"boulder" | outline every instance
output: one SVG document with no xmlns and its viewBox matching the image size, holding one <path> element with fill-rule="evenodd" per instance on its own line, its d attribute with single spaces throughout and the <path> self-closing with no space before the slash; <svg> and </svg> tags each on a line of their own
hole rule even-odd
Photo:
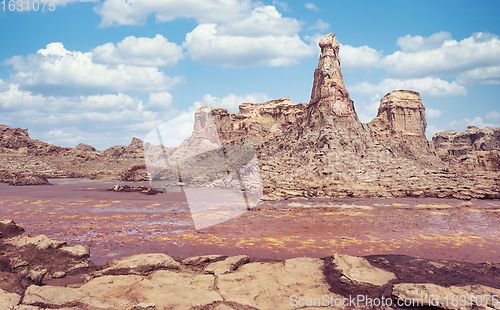
<svg viewBox="0 0 500 310">
<path fill-rule="evenodd" d="M 294 307 L 292 303 L 302 297 L 316 298 L 320 298 L 325 295 L 333 297 L 341 297 L 330 292 L 322 271 L 323 265 L 323 261 L 319 259 L 307 258 L 296 258 L 287 260 L 283 262 L 269 263 L 258 262 L 246 264 L 231 273 L 218 276 L 218 285 L 219 291 L 226 302 L 233 302 L 247 306 L 254 307 L 258 309 L 289 309 Z"/>
<path fill-rule="evenodd" d="M 354 284 L 365 283 L 378 286 L 382 286 L 391 281 L 396 279 L 396 275 L 379 268 L 373 267 L 365 258 L 335 254 L 331 262 L 341 271 L 342 275 L 341 281 L 349 281 Z"/>
<path fill-rule="evenodd" d="M 229 273 L 235 270 L 240 266 L 250 261 L 249 257 L 245 255 L 241 255 L 237 256 L 229 257 L 222 261 L 215 262 L 208 265 L 204 268 L 205 273 L 214 274 L 217 276 L 220 275 Z"/>
<path fill-rule="evenodd" d="M 120 274 L 148 275 L 151 271 L 159 269 L 180 269 L 180 263 L 176 261 L 171 257 L 164 254 L 157 253 L 155 254 L 139 254 L 113 260 L 109 261 L 105 264 L 103 269 L 98 271 L 93 274 L 94 277 L 113 274 L 113 275 Z"/>
<path fill-rule="evenodd" d="M 87 144 L 81 143 L 80 143 L 74 148 L 77 150 L 88 152 L 93 152 L 98 151 L 92 146 Z"/>
<path fill-rule="evenodd" d="M 30 237 L 27 232 L 22 234 L 6 240 L 4 240 L 4 243 L 17 247 L 22 247 L 32 245 L 41 250 L 51 248 L 56 249 L 67 243 L 64 241 L 59 241 L 53 240 L 44 235 L 34 236 L 36 237 Z"/>
<path fill-rule="evenodd" d="M 27 175 L 29 176 L 24 176 L 14 177 L 12 181 L 9 182 L 10 185 L 19 186 L 41 185 L 50 185 L 51 183 L 45 177 L 34 175 Z"/>
<path fill-rule="evenodd" d="M 21 296 L 15 293 L 10 293 L 0 289 L 0 309 L 11 309 L 15 306 L 19 304 L 21 299 Z"/>
</svg>

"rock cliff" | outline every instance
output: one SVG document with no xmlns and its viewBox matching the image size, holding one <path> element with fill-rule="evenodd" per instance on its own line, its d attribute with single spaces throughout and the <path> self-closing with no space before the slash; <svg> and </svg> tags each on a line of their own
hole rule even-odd
<svg viewBox="0 0 500 310">
<path fill-rule="evenodd" d="M 432 143 L 428 141 L 425 134 L 427 125 L 425 117 L 425 108 L 421 100 L 419 93 L 413 91 L 403 90 L 397 90 L 389 93 L 382 98 L 380 104 L 377 117 L 368 124 L 374 140 L 382 143 L 388 146 L 401 156 L 412 158 L 421 163 L 439 166 L 441 163 L 437 157 Z"/>
<path fill-rule="evenodd" d="M 265 192 L 270 199 L 280 199 L 290 197 L 391 197 L 412 196 L 423 197 L 490 198 L 499 197 L 496 175 L 482 174 L 465 177 L 448 170 L 448 164 L 439 158 L 432 142 L 428 141 L 425 135 L 426 125 L 425 108 L 417 92 L 401 90 L 388 93 L 381 101 L 377 117 L 368 124 L 361 123 L 344 84 L 340 66 L 339 45 L 332 33 L 320 40 L 321 55 L 315 73 L 310 102 L 294 105 L 288 98 L 259 104 L 241 104 L 240 113 L 234 114 L 222 109 L 214 109 L 212 113 L 222 142 L 226 144 L 242 144 L 254 146 L 258 154 Z"/>
<path fill-rule="evenodd" d="M 488 128 L 480 129 L 474 126 L 469 126 L 465 132 L 460 133 L 453 131 L 446 131 L 438 133 L 433 136 L 433 142 L 439 156 L 443 161 L 448 163 L 451 169 L 464 172 L 485 171 L 495 172 L 500 171 L 500 128 Z"/>
</svg>

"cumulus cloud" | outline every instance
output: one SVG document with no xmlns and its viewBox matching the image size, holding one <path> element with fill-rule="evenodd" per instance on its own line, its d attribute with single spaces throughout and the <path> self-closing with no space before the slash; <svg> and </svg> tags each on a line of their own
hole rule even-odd
<svg viewBox="0 0 500 310">
<path fill-rule="evenodd" d="M 255 37 L 268 36 L 276 36 L 291 35 L 295 34 L 301 30 L 300 22 L 293 18 L 283 17 L 281 13 L 278 12 L 274 6 L 260 6 L 249 12 L 248 16 L 242 19 L 219 24 L 218 29 L 222 35 Z"/>
<path fill-rule="evenodd" d="M 148 16 L 154 15 L 157 22 L 162 22 L 171 21 L 180 18 L 193 19 L 201 23 L 218 23 L 239 20 L 245 17 L 248 12 L 257 4 L 247 0 L 227 0 L 223 1 L 217 0 L 207 0 L 203 1 L 193 0 L 172 0 L 168 1 L 146 0 L 137 1 L 117 0 L 106 0 L 94 8 L 95 12 L 101 16 L 101 21 L 100 26 L 105 27 L 115 25 L 139 25 L 143 24 Z"/>
<path fill-rule="evenodd" d="M 68 146 L 74 146 L 80 142 L 90 143 L 101 149 L 118 144 L 128 144 L 133 136 L 140 137 L 162 122 L 157 112 L 143 107 L 143 102 L 138 98 L 121 93 L 86 96 L 46 96 L 19 89 L 19 85 L 10 83 L 8 87 L 0 92 L 0 107 L 3 111 L 0 115 L 0 123 L 15 124 L 22 118 L 22 126 L 29 128 L 31 133 L 37 133 L 35 137 L 57 145 Z"/>
<path fill-rule="evenodd" d="M 183 77 L 168 77 L 156 67 L 138 66 L 123 64 L 112 65 L 95 63 L 91 52 L 70 51 L 65 49 L 62 43 L 55 42 L 47 45 L 45 49 L 40 49 L 37 53 L 24 56 L 15 56 L 4 63 L 12 66 L 11 73 L 12 81 L 26 89 L 51 94 L 73 94 L 112 93 L 129 91 L 146 92 L 153 92 L 164 91 L 176 84 L 183 81 Z"/>
<path fill-rule="evenodd" d="M 426 108 L 426 118 L 431 119 L 436 119 L 442 116 L 442 111 L 438 109 Z"/>
<path fill-rule="evenodd" d="M 224 97 L 220 98 L 213 96 L 210 94 L 205 95 L 201 101 L 194 103 L 194 107 L 198 108 L 202 106 L 207 106 L 217 108 L 223 108 L 228 110 L 232 112 L 238 112 L 238 108 L 240 104 L 245 103 L 260 103 L 265 102 L 271 100 L 267 95 L 260 93 L 253 93 L 240 96 L 234 94 L 230 94 Z"/>
<path fill-rule="evenodd" d="M 299 59 L 315 55 L 315 47 L 305 43 L 298 34 L 301 30 L 301 24 L 296 18 L 284 17 L 273 5 L 264 5 L 260 2 L 249 0 L 209 0 L 201 2 L 194 0 L 176 0 L 160 2 L 156 0 L 130 1 L 122 0 L 106 0 L 94 8 L 101 17 L 101 26 L 122 25 L 138 25 L 144 23 L 148 16 L 154 15 L 157 22 L 164 22 L 182 18 L 193 19 L 199 24 L 193 31 L 187 34 L 183 46 L 188 51 L 188 55 L 194 60 L 201 63 L 219 65 L 226 67 L 271 66 L 285 66 L 297 64 Z M 116 58 L 115 51 L 119 46 L 107 45 L 98 50 L 104 59 L 112 60 Z M 319 20 L 313 29 L 327 29 L 328 24 Z M 276 5 L 284 6 L 278 1 Z"/>
<path fill-rule="evenodd" d="M 90 2 L 94 3 L 100 1 L 98 0 L 51 0 L 50 3 L 54 4 L 57 9 L 57 7 L 66 6 L 67 4 L 71 4 L 77 2 Z"/>
<path fill-rule="evenodd" d="M 348 72 L 359 70 L 364 70 L 376 67 L 379 65 L 382 57 L 382 52 L 371 48 L 367 46 L 354 47 L 347 45 L 340 44 L 339 57 L 340 55 L 342 69 Z"/>
<path fill-rule="evenodd" d="M 315 24 L 309 27 L 310 30 L 312 30 L 316 29 L 323 32 L 329 29 L 331 25 L 329 23 L 325 22 L 321 19 L 318 19 Z"/>
<path fill-rule="evenodd" d="M 414 37 L 407 36 L 397 41 L 403 50 L 384 57 L 382 62 L 382 66 L 390 76 L 405 77 L 417 77 L 437 75 L 449 76 L 453 76 L 469 70 L 500 64 L 500 39 L 495 35 L 487 33 L 475 33 L 470 37 L 460 41 L 452 40 L 447 33 L 438 33 L 428 38 Z"/>
<path fill-rule="evenodd" d="M 422 96 L 431 97 L 443 97 L 462 96 L 466 95 L 466 89 L 465 87 L 454 82 L 450 82 L 437 78 L 427 77 L 420 79 L 408 79 L 404 80 L 394 79 L 385 79 L 377 84 L 372 84 L 368 82 L 362 82 L 348 88 L 352 92 L 369 95 L 378 94 L 376 93 L 385 94 L 393 90 L 404 89 L 413 90 L 419 92 Z"/>
<path fill-rule="evenodd" d="M 148 66 L 152 67 L 163 66 L 167 66 L 172 67 L 177 65 L 178 61 L 184 57 L 182 47 L 174 43 L 168 41 L 164 36 L 158 34 L 153 38 L 128 36 L 116 44 L 108 43 L 94 48 L 92 52 L 93 56 L 93 60 L 97 63 L 112 64 L 124 64 L 136 66 Z"/>
<path fill-rule="evenodd" d="M 436 133 L 446 130 L 434 125 L 428 125 L 426 129 L 426 136 L 428 140 L 432 140 L 432 138 Z"/>
<path fill-rule="evenodd" d="M 307 3 L 304 5 L 306 9 L 314 11 L 320 11 L 320 9 L 316 7 L 317 6 L 313 3 Z"/>
<path fill-rule="evenodd" d="M 496 85 L 500 84 L 500 66 L 493 66 L 489 67 L 484 67 L 473 69 L 458 75 L 457 80 L 458 83 L 465 85 L 475 86 L 480 85 Z"/>
<path fill-rule="evenodd" d="M 418 52 L 440 48 L 446 41 L 451 41 L 452 37 L 450 33 L 443 31 L 433 34 L 429 37 L 415 36 L 407 35 L 403 37 L 398 38 L 396 45 L 400 47 L 401 51 L 410 53 L 414 52 Z"/>
<path fill-rule="evenodd" d="M 230 35 L 225 35 L 219 32 L 219 27 L 215 24 L 201 24 L 195 28 L 192 32 L 187 34 L 184 46 L 186 47 L 191 58 L 196 61 L 204 64 L 221 65 L 225 67 L 270 66 L 274 67 L 279 66 L 285 66 L 297 64 L 299 59 L 310 56 L 315 55 L 317 50 L 315 46 L 307 44 L 300 39 L 298 35 L 287 35 L 254 37 Z"/>
</svg>

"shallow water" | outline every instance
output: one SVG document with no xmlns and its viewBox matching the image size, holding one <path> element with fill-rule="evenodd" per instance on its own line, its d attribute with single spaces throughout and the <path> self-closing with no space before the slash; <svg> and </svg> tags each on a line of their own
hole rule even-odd
<svg viewBox="0 0 500 310">
<path fill-rule="evenodd" d="M 51 180 L 52 186 L 17 187 L 0 184 L 0 218 L 11 219 L 23 224 L 28 232 L 35 234 L 45 234 L 54 239 L 67 241 L 69 245 L 84 244 L 91 246 L 91 259 L 99 264 L 109 259 L 138 253 L 160 252 L 175 256 L 190 256 L 206 254 L 222 254 L 226 255 L 245 254 L 256 257 L 281 259 L 301 256 L 324 257 L 337 253 L 354 255 L 389 254 L 402 254 L 428 258 L 477 262 L 493 261 L 500 262 L 500 200 L 475 200 L 468 202 L 450 199 L 330 199 L 294 200 L 275 202 L 261 202 L 255 208 L 225 222 L 199 230 L 195 229 L 187 200 L 182 193 L 167 193 L 149 197 L 138 193 L 117 193 L 106 190 L 118 182 L 75 179 L 61 180 Z M 222 216 L 220 211 L 209 214 L 213 217 Z M 133 183 L 134 187 L 148 183 Z"/>
</svg>

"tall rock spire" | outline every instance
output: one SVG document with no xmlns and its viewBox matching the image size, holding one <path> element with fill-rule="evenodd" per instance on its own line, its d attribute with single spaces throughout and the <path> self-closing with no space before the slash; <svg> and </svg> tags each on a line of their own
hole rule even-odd
<svg viewBox="0 0 500 310">
<path fill-rule="evenodd" d="M 328 111 L 323 111 L 329 114 L 333 114 L 337 116 L 350 116 L 355 115 L 354 106 L 345 87 L 341 70 L 339 52 L 340 45 L 335 38 L 335 34 L 331 33 L 322 38 L 319 44 L 321 49 L 321 53 L 318 64 L 314 74 L 314 81 L 311 96 L 310 104 L 315 105 L 323 105 L 328 106 Z"/>
</svg>

